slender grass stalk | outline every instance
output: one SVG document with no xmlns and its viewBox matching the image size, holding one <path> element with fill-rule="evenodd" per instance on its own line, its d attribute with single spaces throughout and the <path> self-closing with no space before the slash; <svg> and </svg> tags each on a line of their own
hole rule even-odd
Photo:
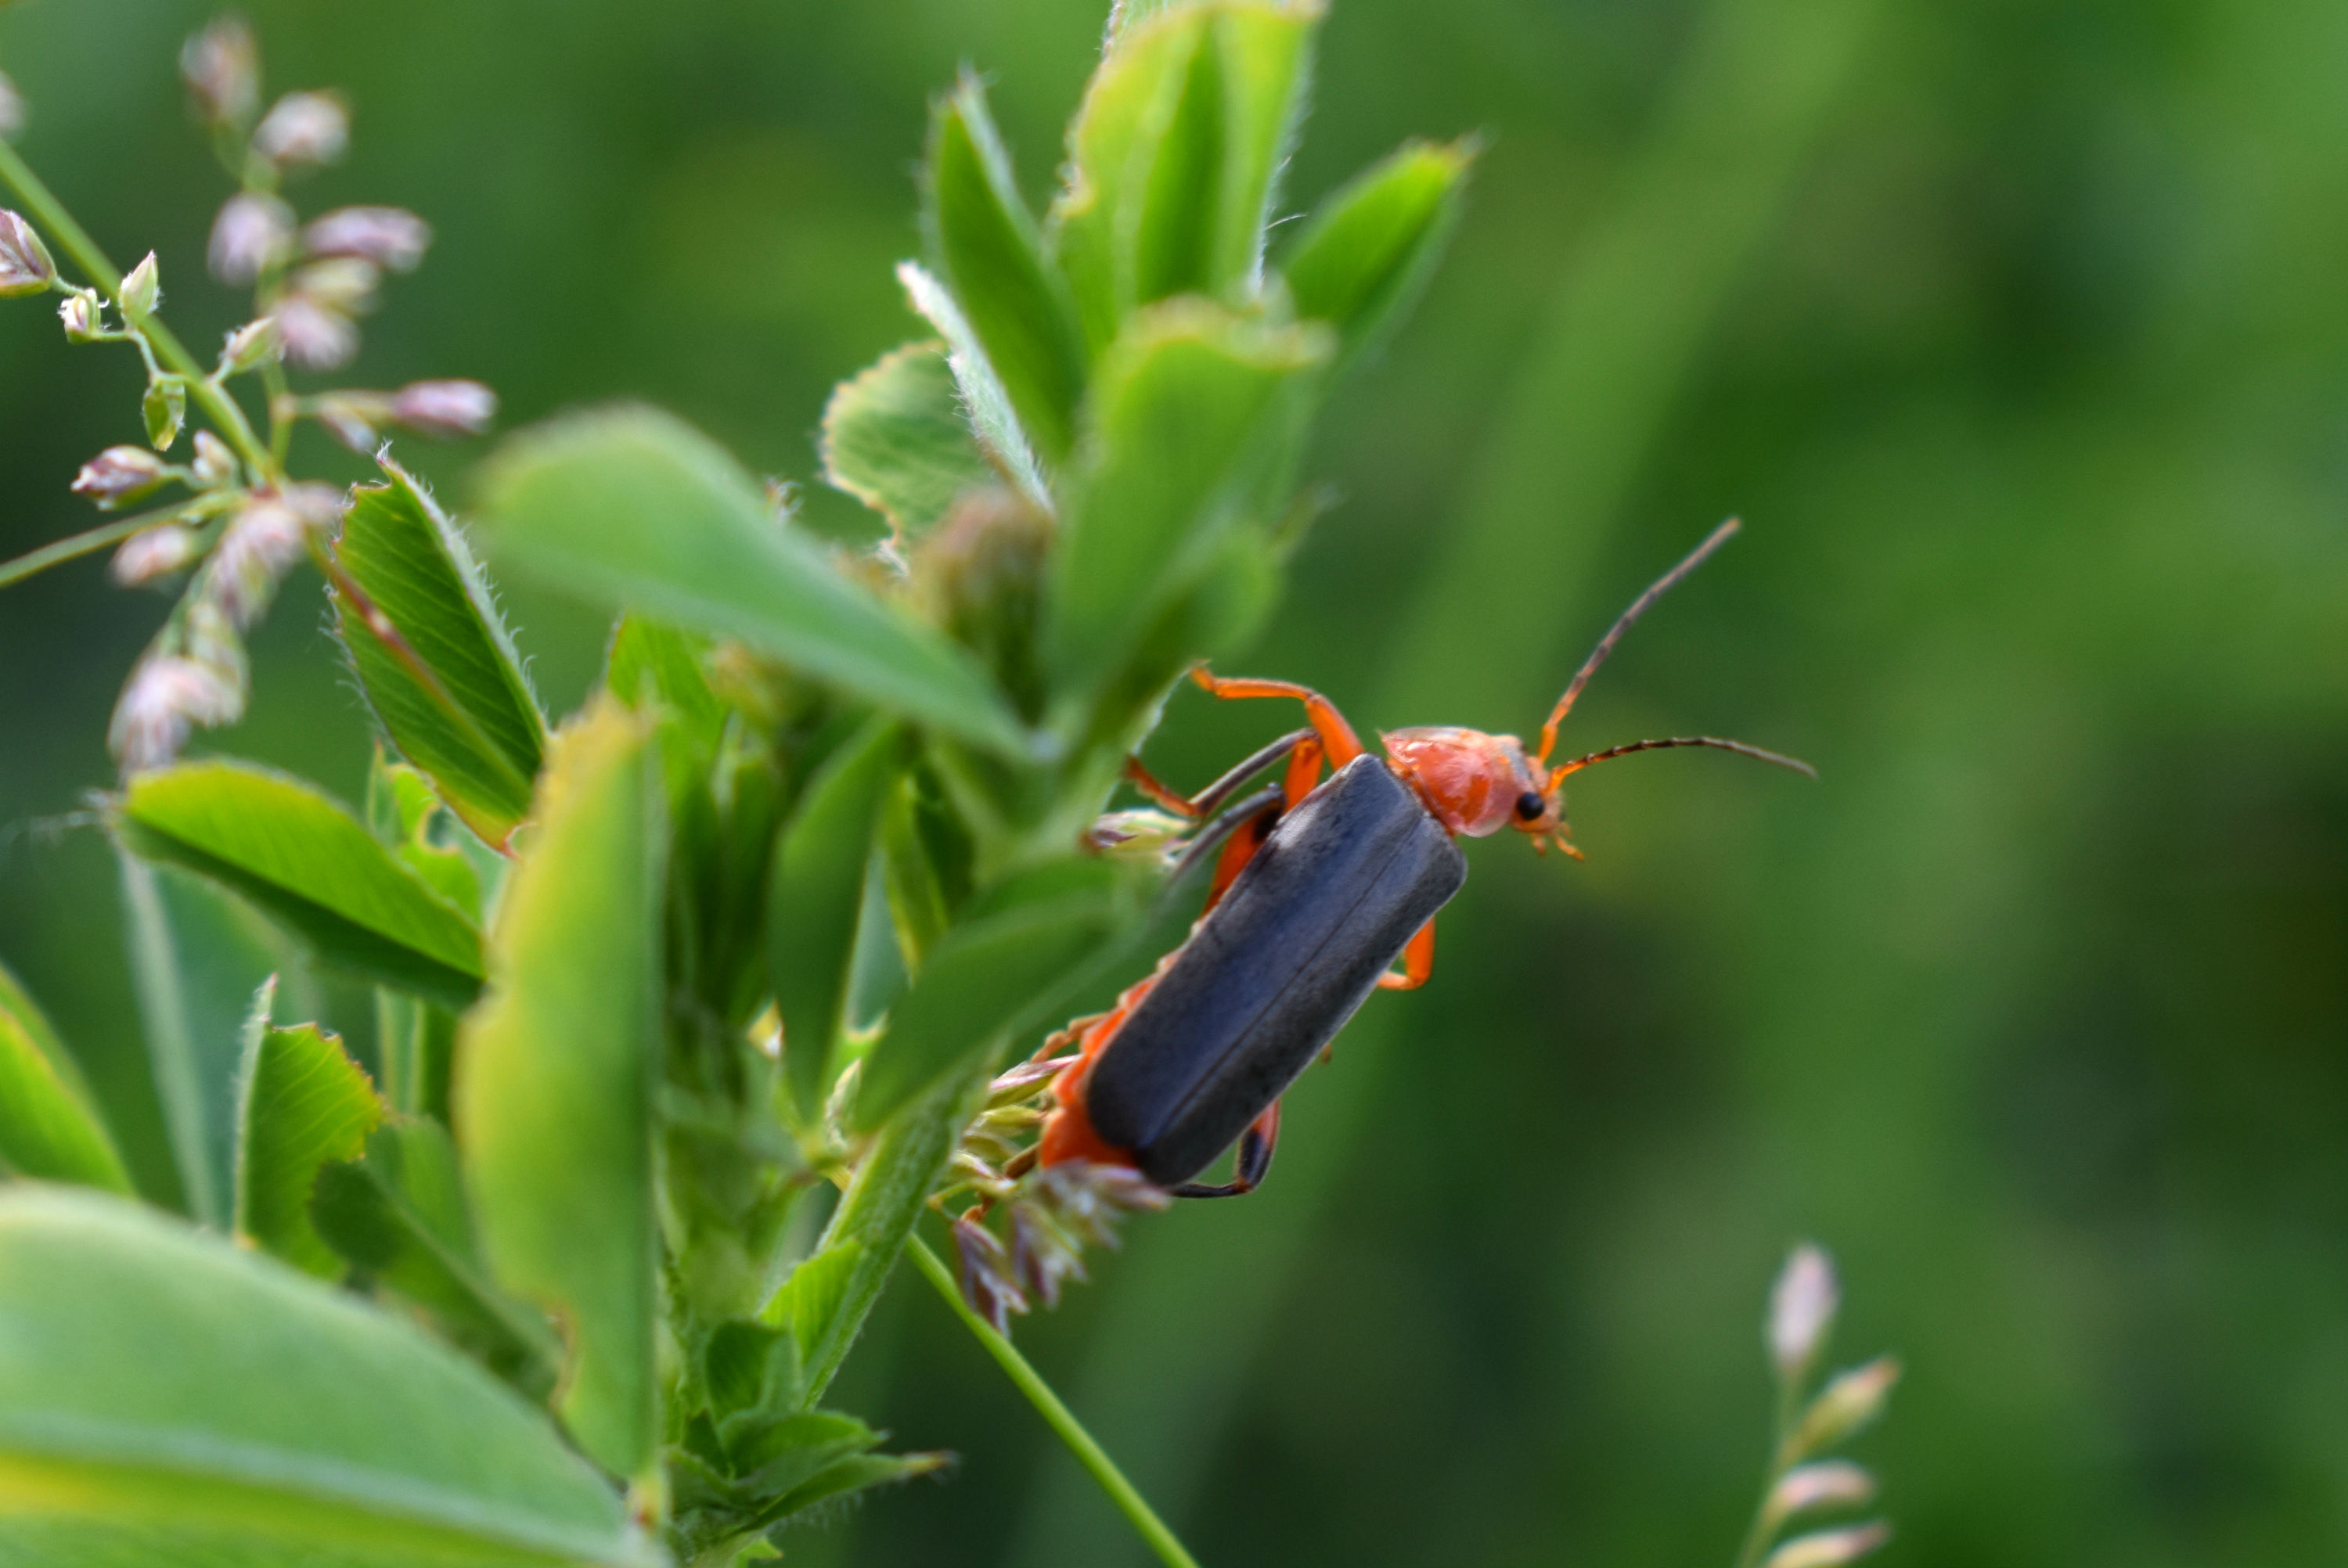
<svg viewBox="0 0 2348 1568">
<path fill-rule="evenodd" d="M 1198 1568 L 1197 1562 L 1159 1517 L 1071 1411 L 1009 1340 L 970 1309 L 947 1266 L 916 1236 L 908 1241 L 908 1249 L 915 1263 L 956 1314 L 1057 1434 L 1168 1568 Z"/>
<path fill-rule="evenodd" d="M 185 508 L 185 502 L 109 522 L 82 533 L 55 541 L 6 562 L 0 562 L 0 588 L 5 588 L 60 563 L 103 549 L 133 535 L 177 518 Z"/>
</svg>

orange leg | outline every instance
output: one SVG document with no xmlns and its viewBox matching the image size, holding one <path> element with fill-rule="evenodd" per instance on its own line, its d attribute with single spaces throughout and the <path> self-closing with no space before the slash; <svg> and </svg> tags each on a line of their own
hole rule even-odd
<svg viewBox="0 0 2348 1568">
<path fill-rule="evenodd" d="M 1403 954 L 1404 968 L 1399 972 L 1390 970 L 1380 976 L 1377 983 L 1380 989 L 1401 990 L 1416 989 L 1431 979 L 1435 945 L 1435 921 L 1431 917 L 1408 941 Z"/>
<path fill-rule="evenodd" d="M 1341 768 L 1364 753 L 1365 748 L 1349 723 L 1325 697 L 1300 684 L 1275 680 L 1215 677 L 1201 664 L 1191 671 L 1193 681 L 1220 699 L 1292 698 L 1302 701 L 1318 744 L 1313 750 L 1323 754 L 1306 758 L 1306 746 L 1300 744 L 1292 758 L 1288 779 L 1288 804 L 1293 807 L 1318 782 L 1318 769 L 1323 754 L 1331 768 Z"/>
</svg>

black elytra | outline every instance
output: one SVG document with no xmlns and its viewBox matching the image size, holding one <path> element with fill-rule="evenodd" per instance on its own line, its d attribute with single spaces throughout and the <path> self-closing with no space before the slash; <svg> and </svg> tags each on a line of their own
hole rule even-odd
<svg viewBox="0 0 2348 1568">
<path fill-rule="evenodd" d="M 1106 1143 L 1132 1151 L 1141 1173 L 1163 1186 L 1185 1182 L 1208 1166 L 1284 1091 L 1347 1022 L 1414 935 L 1464 885 L 1467 861 L 1451 837 L 1381 759 L 1365 754 L 1335 774 L 1282 819 L 1176 959 L 1130 1013 L 1090 1071 L 1085 1099 L 1093 1127 Z"/>
</svg>

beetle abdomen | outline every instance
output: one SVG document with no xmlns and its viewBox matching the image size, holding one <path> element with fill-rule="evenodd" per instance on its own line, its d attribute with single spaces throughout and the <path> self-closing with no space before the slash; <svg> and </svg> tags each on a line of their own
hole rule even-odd
<svg viewBox="0 0 2348 1568">
<path fill-rule="evenodd" d="M 1123 1023 L 1090 1071 L 1085 1099 L 1092 1124 L 1107 1143 L 1131 1150 L 1143 1173 L 1159 1184 L 1179 1184 L 1200 1172 L 1283 1091 L 1350 1019 L 1412 937 L 1464 884 L 1466 860 L 1450 836 L 1382 761 L 1364 755 L 1343 768 L 1280 822 L 1212 913 Z"/>
</svg>

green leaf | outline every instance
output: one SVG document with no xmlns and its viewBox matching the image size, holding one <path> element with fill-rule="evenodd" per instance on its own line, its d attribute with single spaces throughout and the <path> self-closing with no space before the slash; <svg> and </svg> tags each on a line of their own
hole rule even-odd
<svg viewBox="0 0 2348 1568">
<path fill-rule="evenodd" d="M 857 1337 L 977 1105 L 980 1082 L 974 1079 L 948 1086 L 900 1115 L 880 1132 L 840 1200 L 813 1256 L 802 1263 L 760 1316 L 770 1324 L 791 1326 L 801 1348 L 801 1401 L 809 1407 L 819 1400 Z"/>
<path fill-rule="evenodd" d="M 1053 1016 L 1086 969 L 1136 917 L 1138 905 L 1107 863 L 1086 862 L 1048 869 L 1042 897 L 1005 905 L 999 897 L 975 901 L 968 917 L 945 934 L 917 973 L 908 994 L 892 1008 L 888 1030 L 864 1065 L 854 1112 L 860 1126 L 875 1127 L 956 1071 L 991 1065 L 994 1053 L 1016 1033 Z"/>
<path fill-rule="evenodd" d="M 329 586 L 337 628 L 371 709 L 395 745 L 430 777 L 448 806 L 487 842 L 502 846 L 527 811 L 545 743 L 544 723 L 479 568 L 456 528 L 409 475 L 386 459 L 386 483 L 357 487 L 334 553 L 346 578 Z"/>
<path fill-rule="evenodd" d="M 1306 59 L 1320 5 L 1234 4 L 1170 6 L 1139 21 L 1119 15 L 1114 46 L 1089 87 L 1072 132 L 1068 185 L 1053 209 L 1055 249 L 1076 292 L 1087 343 L 1096 355 L 1107 351 L 1131 310 L 1179 293 L 1203 292 L 1241 304 L 1254 291 L 1271 200 L 1301 111 Z"/>
<path fill-rule="evenodd" d="M 524 1392 L 539 1398 L 552 1389 L 562 1349 L 542 1315 L 505 1296 L 493 1286 L 480 1256 L 453 1145 L 439 1123 L 419 1117 L 394 1116 L 368 1136 L 363 1159 L 321 1169 L 308 1212 L 319 1236 L 343 1258 L 432 1314 L 446 1334 Z"/>
<path fill-rule="evenodd" d="M 770 974 L 784 1028 L 784 1062 L 794 1102 L 802 1118 L 811 1122 L 821 1108 L 843 1027 L 867 867 L 880 815 L 902 757 L 899 731 L 886 721 L 876 721 L 832 756 L 807 787 L 778 844 L 771 868 L 767 924 Z"/>
<path fill-rule="evenodd" d="M 1048 515 L 1052 507 L 1049 487 L 1004 386 L 990 363 L 976 333 L 944 283 L 913 261 L 900 262 L 896 273 L 912 309 L 935 328 L 947 344 L 947 361 L 973 431 L 983 450 L 1009 476 L 1035 508 Z"/>
<path fill-rule="evenodd" d="M 1067 286 L 1045 254 L 975 78 L 965 74 L 954 91 L 933 108 L 926 184 L 926 224 L 945 278 L 1029 438 L 1047 461 L 1064 460 L 1075 437 L 1076 411 L 1084 391 L 1085 353 Z"/>
<path fill-rule="evenodd" d="M 118 855 L 132 979 L 166 1132 L 188 1214 L 201 1223 L 225 1232 L 231 1220 L 242 1028 L 252 993 L 271 973 L 283 974 L 291 989 L 294 954 L 283 936 L 243 904 L 201 878 L 168 866 L 151 866 L 126 852 Z"/>
<path fill-rule="evenodd" d="M 128 1194 L 131 1190 L 128 1173 L 78 1070 L 45 1015 L 5 967 L 0 964 L 0 1172 L 22 1177 L 80 1184 Z"/>
<path fill-rule="evenodd" d="M 1233 301 L 1254 290 L 1280 175 L 1291 157 L 1304 108 L 1312 44 L 1324 7 L 1316 0 L 1288 5 L 1227 5 L 1217 18 L 1215 34 L 1223 117 L 1220 143 L 1222 161 L 1217 190 L 1209 287 Z"/>
<path fill-rule="evenodd" d="M 1471 142 L 1443 146 L 1413 142 L 1357 177 L 1323 202 L 1285 255 L 1282 268 L 1299 316 L 1334 325 L 1342 338 L 1341 362 L 1349 364 L 1373 350 L 1409 309 L 1433 272 L 1457 220 L 1467 173 L 1477 153 Z"/>
<path fill-rule="evenodd" d="M 675 714 L 696 746 L 714 753 L 726 723 L 728 709 L 712 689 L 701 661 L 707 647 L 705 640 L 638 615 L 628 615 L 619 621 L 606 661 L 605 688 L 623 702 L 635 708 L 657 702 Z"/>
<path fill-rule="evenodd" d="M 834 390 L 823 415 L 821 446 L 826 481 L 886 516 L 899 542 L 916 541 L 944 518 L 959 496 L 1000 482 L 976 443 L 942 343 L 905 344 Z"/>
<path fill-rule="evenodd" d="M 338 1279 L 343 1265 L 312 1225 L 309 1210 L 322 1165 L 356 1159 L 386 1112 L 366 1073 L 344 1050 L 338 1039 L 310 1024 L 281 1030 L 270 1019 L 275 987 L 273 977 L 257 991 L 245 1031 L 235 1182 L 235 1230 L 304 1273 Z"/>
<path fill-rule="evenodd" d="M 114 1198 L 26 1186 L 0 1194 L 0 1477 L 6 1495 L 5 1559 L 26 1564 L 235 1563 L 241 1568 L 551 1568 L 570 1563 L 652 1568 L 660 1555 L 629 1526 L 618 1495 L 561 1443 L 543 1415 L 412 1327 L 280 1266 Z"/>
<path fill-rule="evenodd" d="M 720 447 L 674 417 L 641 408 L 567 417 L 510 443 L 489 468 L 485 512 L 499 556 L 550 585 L 602 603 L 637 608 L 683 629 L 733 637 L 915 720 L 1021 759 L 1030 745 L 1011 707 L 973 660 L 933 630 L 893 611 L 832 568 L 817 546 L 776 519 L 756 484 Z"/>
<path fill-rule="evenodd" d="M 469 921 L 339 805 L 300 781 L 243 764 L 211 759 L 149 772 L 132 779 L 115 809 L 115 830 L 127 847 L 146 859 L 187 867 L 227 887 L 268 914 L 324 963 L 460 1010 L 474 999 L 483 973 L 479 935 Z"/>
<path fill-rule="evenodd" d="M 797 1351 L 796 1362 L 802 1370 L 829 1350 L 833 1328 L 839 1323 L 865 1255 L 861 1241 L 850 1235 L 825 1245 L 798 1264 L 760 1315 L 767 1325 L 789 1333 Z M 794 1393 L 803 1404 L 812 1398 L 804 1392 L 804 1369 Z"/>
<path fill-rule="evenodd" d="M 539 825 L 506 892 L 491 943 L 493 986 L 460 1034 L 454 1111 L 486 1251 L 503 1286 L 549 1309 L 562 1324 L 572 1357 L 558 1407 L 582 1449 L 618 1474 L 636 1476 L 652 1455 L 654 1419 L 655 1255 L 652 1182 L 652 1088 L 661 1050 L 663 817 L 648 724 L 607 698 L 554 738 L 535 815 Z"/>
<path fill-rule="evenodd" d="M 1096 384 L 1086 450 L 1066 510 L 1046 660 L 1063 691 L 1080 692 L 1106 678 L 1161 610 L 1200 578 L 1228 527 L 1259 503 L 1264 476 L 1292 462 L 1293 434 L 1282 394 L 1323 364 L 1333 345 L 1323 327 L 1269 327 L 1200 302 L 1184 300 L 1143 313 L 1103 361 Z"/>
</svg>

